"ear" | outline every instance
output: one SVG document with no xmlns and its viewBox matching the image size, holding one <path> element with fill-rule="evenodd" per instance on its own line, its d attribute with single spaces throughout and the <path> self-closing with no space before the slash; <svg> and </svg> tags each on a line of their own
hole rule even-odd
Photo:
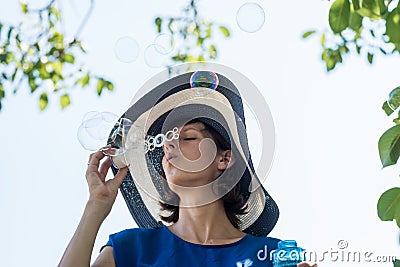
<svg viewBox="0 0 400 267">
<path fill-rule="evenodd" d="M 234 159 L 233 154 L 231 150 L 224 150 L 226 151 L 219 152 L 218 155 L 218 169 L 222 171 L 227 169 L 233 165 L 234 163 Z"/>
</svg>

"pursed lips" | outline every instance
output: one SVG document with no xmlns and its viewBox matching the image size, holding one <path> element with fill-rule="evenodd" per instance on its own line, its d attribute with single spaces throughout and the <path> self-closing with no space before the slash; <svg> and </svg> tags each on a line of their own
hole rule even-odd
<svg viewBox="0 0 400 267">
<path fill-rule="evenodd" d="M 173 155 L 167 155 L 166 158 L 166 159 L 168 162 L 172 159 L 177 157 Z"/>
</svg>

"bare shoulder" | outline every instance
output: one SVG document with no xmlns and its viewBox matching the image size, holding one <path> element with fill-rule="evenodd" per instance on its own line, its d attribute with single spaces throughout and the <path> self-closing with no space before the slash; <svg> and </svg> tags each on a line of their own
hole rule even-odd
<svg viewBox="0 0 400 267">
<path fill-rule="evenodd" d="M 91 266 L 94 267 L 116 267 L 114 257 L 113 249 L 111 246 L 107 246 L 103 248 L 99 255 L 96 259 Z"/>
</svg>

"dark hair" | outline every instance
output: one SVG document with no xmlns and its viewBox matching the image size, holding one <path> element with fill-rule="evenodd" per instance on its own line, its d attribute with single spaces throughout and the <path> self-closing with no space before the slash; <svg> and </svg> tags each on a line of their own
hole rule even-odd
<svg viewBox="0 0 400 267">
<path fill-rule="evenodd" d="M 235 228 L 239 228 L 240 219 L 237 216 L 246 214 L 246 209 L 248 205 L 244 206 L 245 202 L 242 195 L 240 193 L 240 181 L 238 181 L 236 185 L 227 193 L 222 197 L 223 202 L 225 211 L 228 218 L 231 223 Z M 200 122 L 204 124 L 206 131 L 210 134 L 216 145 L 218 151 L 228 150 L 232 149 L 230 145 L 216 130 L 200 120 L 201 119 L 193 119 L 186 124 L 188 124 Z M 179 217 L 179 206 L 174 205 L 165 203 L 160 201 L 161 210 L 169 213 L 169 215 L 160 215 L 160 218 L 165 222 L 170 223 L 174 223 L 178 221 Z M 230 171 L 229 175 L 235 175 L 235 163 L 231 167 L 224 171 L 225 172 Z M 174 192 L 173 194 L 178 198 L 179 198 Z"/>
</svg>

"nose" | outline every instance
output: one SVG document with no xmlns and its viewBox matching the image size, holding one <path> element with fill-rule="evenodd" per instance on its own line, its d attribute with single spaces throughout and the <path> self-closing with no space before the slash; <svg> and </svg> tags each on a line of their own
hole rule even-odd
<svg viewBox="0 0 400 267">
<path fill-rule="evenodd" d="M 168 152 L 172 150 L 177 148 L 176 140 L 172 139 L 174 140 L 167 141 L 169 140 L 165 140 L 163 146 L 164 152 Z"/>
</svg>

